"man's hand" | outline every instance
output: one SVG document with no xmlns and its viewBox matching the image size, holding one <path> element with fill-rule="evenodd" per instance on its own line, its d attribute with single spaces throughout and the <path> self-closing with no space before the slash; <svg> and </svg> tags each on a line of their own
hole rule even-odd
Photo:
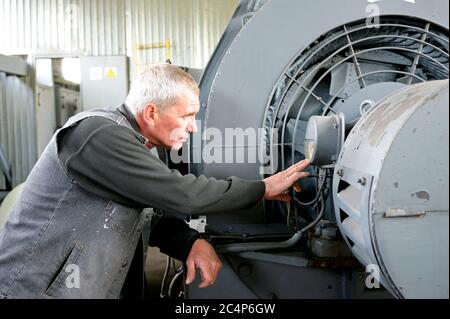
<svg viewBox="0 0 450 319">
<path fill-rule="evenodd" d="M 207 241 L 202 239 L 198 239 L 193 244 L 186 262 L 187 266 L 187 276 L 186 283 L 188 285 L 194 281 L 195 277 L 196 268 L 200 268 L 201 282 L 198 288 L 205 288 L 214 284 L 215 281 L 222 266 L 222 262 L 217 255 L 214 249 Z"/>
<path fill-rule="evenodd" d="M 300 191 L 300 186 L 296 182 L 300 179 L 308 176 L 310 174 L 304 171 L 310 164 L 309 160 L 304 160 L 292 166 L 286 170 L 264 179 L 264 181 L 266 188 L 264 199 L 268 200 L 291 201 L 289 194 L 285 193 L 293 184 L 296 191 Z"/>
</svg>

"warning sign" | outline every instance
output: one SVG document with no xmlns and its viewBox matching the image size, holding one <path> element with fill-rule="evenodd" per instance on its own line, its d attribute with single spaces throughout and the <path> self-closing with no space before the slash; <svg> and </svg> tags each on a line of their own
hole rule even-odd
<svg viewBox="0 0 450 319">
<path fill-rule="evenodd" d="M 108 79 L 113 79 L 117 78 L 117 68 L 115 67 L 106 67 L 105 70 L 105 78 Z"/>
</svg>

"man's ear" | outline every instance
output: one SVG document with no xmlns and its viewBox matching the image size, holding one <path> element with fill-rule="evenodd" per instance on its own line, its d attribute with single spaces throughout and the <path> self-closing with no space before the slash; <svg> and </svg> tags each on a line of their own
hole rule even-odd
<svg viewBox="0 0 450 319">
<path fill-rule="evenodd" d="M 142 115 L 145 122 L 152 126 L 156 125 L 155 124 L 155 117 L 158 111 L 158 109 L 157 105 L 153 103 L 149 103 L 144 109 Z"/>
</svg>

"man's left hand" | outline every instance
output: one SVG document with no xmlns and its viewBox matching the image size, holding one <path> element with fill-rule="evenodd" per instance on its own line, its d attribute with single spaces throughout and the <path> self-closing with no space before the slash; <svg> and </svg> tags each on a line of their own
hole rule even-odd
<svg viewBox="0 0 450 319">
<path fill-rule="evenodd" d="M 187 276 L 186 283 L 188 285 L 194 281 L 195 277 L 196 267 L 200 270 L 201 279 L 201 283 L 198 288 L 206 288 L 214 284 L 220 270 L 222 266 L 222 262 L 217 255 L 213 247 L 206 240 L 202 239 L 198 239 L 193 244 L 186 262 L 187 266 Z"/>
</svg>

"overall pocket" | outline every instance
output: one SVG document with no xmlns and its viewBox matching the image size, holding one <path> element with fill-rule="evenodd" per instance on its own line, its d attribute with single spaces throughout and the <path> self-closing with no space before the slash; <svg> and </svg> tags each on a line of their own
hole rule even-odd
<svg viewBox="0 0 450 319">
<path fill-rule="evenodd" d="M 130 236 L 139 220 L 140 213 L 142 212 L 142 209 L 131 208 L 118 204 L 114 202 L 109 202 L 105 209 L 104 216 L 105 220 L 104 225 L 104 229 L 112 229 L 116 231 L 126 238 Z"/>
<path fill-rule="evenodd" d="M 72 283 L 68 283 L 67 281 L 69 275 L 74 275 L 79 277 L 74 279 L 80 284 L 80 270 L 77 264 L 76 264 L 82 250 L 82 246 L 80 243 L 74 242 L 72 247 L 67 251 L 64 261 L 60 265 L 58 269 L 51 278 L 44 293 L 52 297 L 63 298 L 65 297 L 64 291 L 68 291 L 70 289 L 80 289 L 80 287 L 73 286 Z"/>
</svg>

